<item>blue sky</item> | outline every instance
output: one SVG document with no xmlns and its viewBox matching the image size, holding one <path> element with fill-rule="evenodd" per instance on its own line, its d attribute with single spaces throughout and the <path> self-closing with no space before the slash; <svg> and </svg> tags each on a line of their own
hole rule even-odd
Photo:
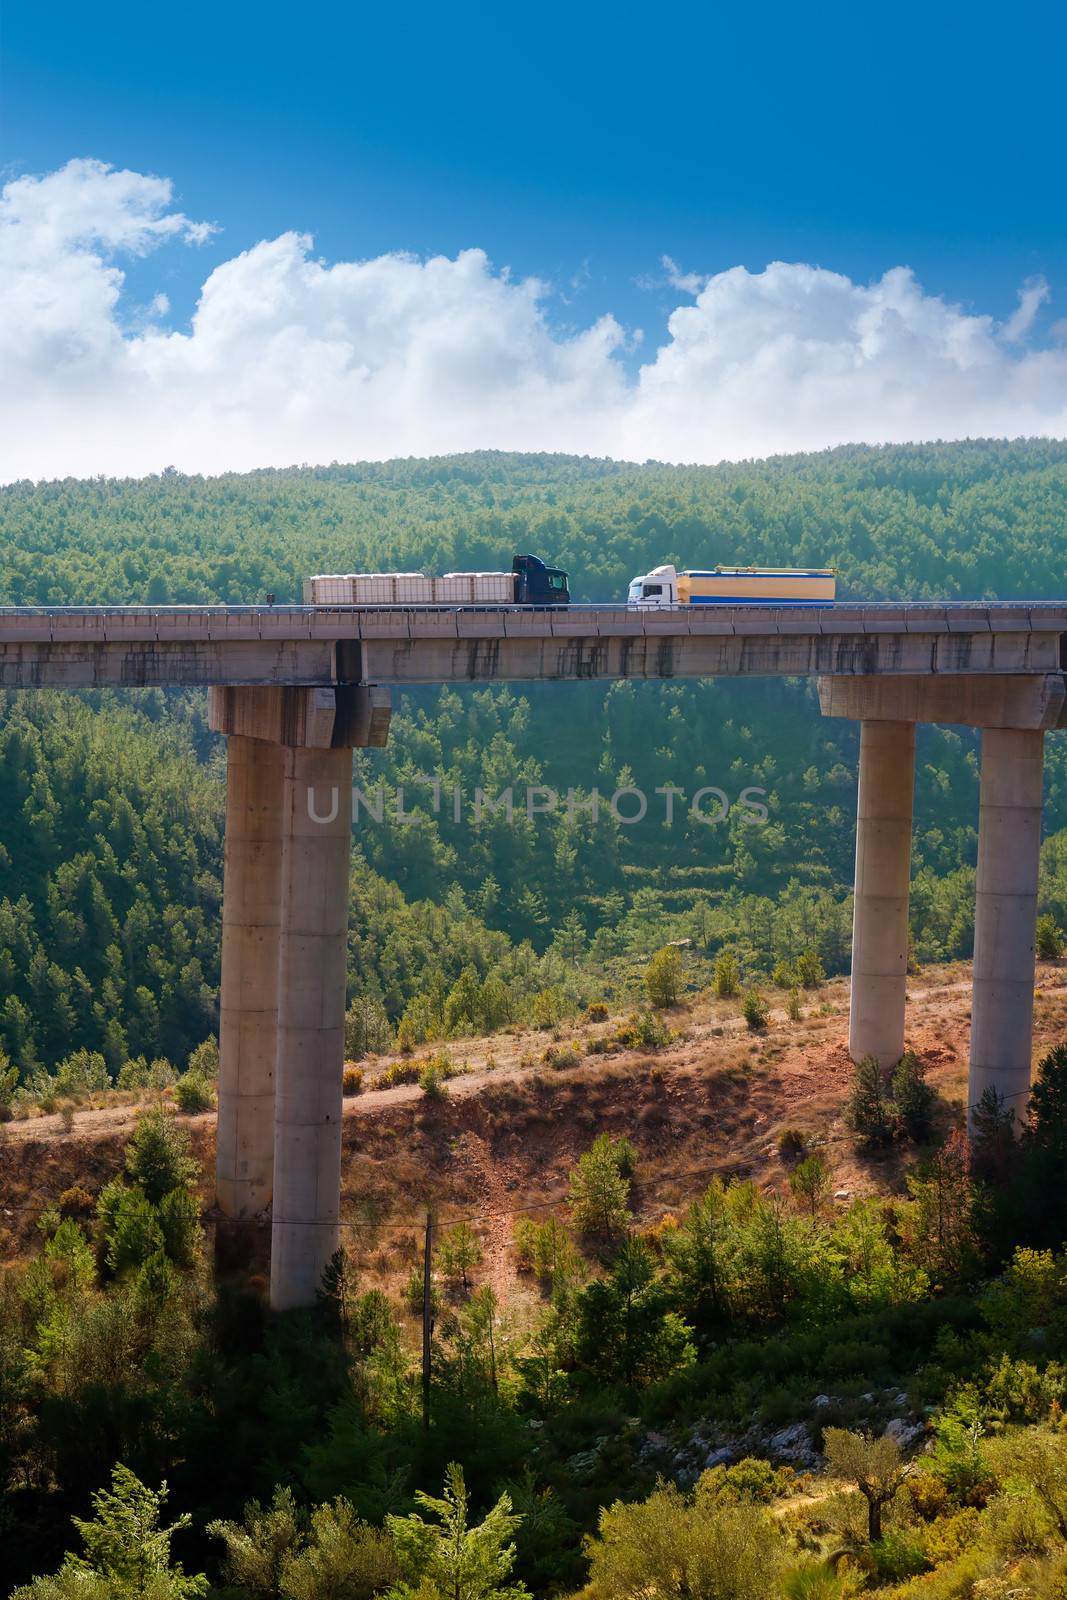
<svg viewBox="0 0 1067 1600">
<path fill-rule="evenodd" d="M 22 4 L 5 7 L 3 34 L 4 163 L 8 171 L 43 171 L 79 154 L 172 177 L 182 208 L 222 225 L 210 252 L 218 258 L 288 227 L 310 231 L 326 256 L 366 256 L 390 249 L 451 253 L 473 244 L 522 273 L 535 272 L 599 308 L 646 320 L 652 307 L 632 280 L 653 274 L 663 253 L 695 272 L 778 259 L 811 261 L 863 279 L 905 262 L 929 290 L 1006 314 L 1020 279 L 1040 271 L 1056 292 L 1067 288 L 1067 239 L 1064 227 L 1065 12 L 1052 5 L 790 5 L 636 8 L 601 5 L 263 5 Z M 172 264 L 195 287 L 202 261 Z"/>
<path fill-rule="evenodd" d="M 1053 4 L 898 6 L 880 11 L 849 5 L 623 9 L 604 5 L 339 7 L 191 3 L 167 10 L 131 4 L 31 6 L 24 0 L 5 9 L 1 44 L 3 176 L 52 173 L 77 156 L 171 180 L 174 209 L 217 225 L 207 243 L 122 259 L 129 316 L 161 289 L 168 297 L 167 327 L 184 330 L 208 273 L 255 244 L 293 230 L 313 234 L 316 257 L 355 262 L 394 251 L 452 255 L 475 246 L 499 269 L 548 282 L 541 314 L 565 336 L 610 313 L 625 332 L 611 359 L 631 378 L 667 337 L 667 317 L 682 303 L 661 258 L 702 279 L 740 265 L 758 274 L 770 260 L 810 263 L 866 285 L 893 267 L 910 266 L 924 292 L 998 321 L 1010 318 L 1023 282 L 1043 277 L 1050 293 L 1032 311 L 1026 338 L 1044 339 L 1067 311 L 1063 108 L 1066 23 Z"/>
</svg>

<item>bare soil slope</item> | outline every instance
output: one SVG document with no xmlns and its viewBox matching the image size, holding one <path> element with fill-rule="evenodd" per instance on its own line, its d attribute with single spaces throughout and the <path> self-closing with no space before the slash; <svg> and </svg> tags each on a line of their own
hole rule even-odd
<svg viewBox="0 0 1067 1600">
<path fill-rule="evenodd" d="M 368 1066 L 365 1092 L 345 1101 L 343 1199 L 346 1238 L 370 1279 L 395 1283 L 417 1259 L 424 1208 L 432 1203 L 442 1223 L 468 1218 L 482 1235 L 485 1260 L 480 1276 L 502 1290 L 512 1279 L 510 1240 L 516 1216 L 544 1217 L 565 1203 L 568 1171 L 598 1133 L 627 1134 L 639 1152 L 633 1200 L 638 1221 L 649 1224 L 687 1204 L 715 1173 L 749 1176 L 768 1188 L 784 1186 L 788 1172 L 776 1148 L 779 1132 L 793 1126 L 819 1142 L 833 1169 L 836 1188 L 850 1194 L 891 1190 L 902 1182 L 899 1151 L 871 1161 L 856 1156 L 840 1116 L 852 1076 L 847 1051 L 847 982 L 837 981 L 805 997 L 806 1014 L 793 1023 L 777 1008 L 765 1033 L 747 1033 L 735 1002 L 697 1001 L 668 1014 L 676 1038 L 660 1051 L 582 1055 L 579 1066 L 558 1071 L 541 1060 L 552 1039 L 543 1030 L 453 1042 L 449 1049 L 460 1072 L 441 1100 L 428 1099 L 416 1085 L 374 1088 L 385 1061 Z M 78 1111 L 70 1131 L 58 1115 L 7 1124 L 0 1142 L 0 1244 L 7 1258 L 35 1248 L 37 1215 L 74 1183 L 94 1192 L 121 1166 L 124 1146 L 140 1107 L 111 1105 Z M 971 995 L 969 968 L 958 965 L 923 972 L 910 983 L 909 1043 L 927 1066 L 947 1118 L 963 1109 Z M 1035 1055 L 1067 1037 L 1067 968 L 1042 964 L 1037 983 Z M 207 1176 L 214 1160 L 214 1114 L 187 1118 Z M 566 1026 L 561 1039 L 579 1046 L 613 1031 L 612 1023 Z M 210 1185 L 206 1176 L 203 1197 L 210 1218 Z M 266 1229 L 245 1230 L 262 1244 Z"/>
</svg>

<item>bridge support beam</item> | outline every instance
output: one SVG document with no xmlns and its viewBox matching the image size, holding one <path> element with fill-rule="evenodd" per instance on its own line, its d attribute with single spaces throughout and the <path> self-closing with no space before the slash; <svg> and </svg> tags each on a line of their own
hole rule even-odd
<svg viewBox="0 0 1067 1600">
<path fill-rule="evenodd" d="M 994 1089 L 1021 1124 L 1026 1115 L 1031 1070 L 1038 878 L 1043 788 L 1043 731 L 987 728 L 982 733 L 981 781 L 969 1087 L 970 1114 L 986 1089 Z"/>
<path fill-rule="evenodd" d="M 274 1093 L 278 990 L 278 948 L 282 848 L 283 748 L 267 741 L 231 734 L 227 749 L 227 794 L 221 960 L 219 1098 L 216 1152 L 216 1188 L 218 1208 L 229 1218 L 246 1219 L 261 1214 L 270 1203 L 273 1177 Z"/>
<path fill-rule="evenodd" d="M 818 691 L 823 714 L 862 720 L 850 1051 L 854 1058 L 871 1052 L 883 1063 L 899 1058 L 903 1045 L 907 907 L 906 890 L 914 756 L 902 728 L 920 721 L 981 728 L 981 779 L 968 1103 L 971 1114 L 986 1089 L 993 1088 L 1022 1125 L 1025 1118 L 1031 1073 L 1038 877 L 1043 792 L 1044 732 L 1067 726 L 1065 678 L 1061 672 L 1029 675 L 821 678 Z M 893 725 L 898 733 L 875 735 L 871 729 Z M 888 972 L 893 958 L 902 961 L 899 975 Z M 869 842 L 884 833 L 878 848 L 872 855 Z"/>
<path fill-rule="evenodd" d="M 247 1221 L 271 1207 L 271 1303 L 277 1310 L 310 1304 L 338 1241 L 349 859 L 351 850 L 352 747 L 385 745 L 390 717 L 388 691 L 366 686 L 329 688 L 213 687 L 209 697 L 209 725 L 228 736 L 227 829 L 223 919 L 218 1140 L 216 1184 L 219 1209 L 224 1216 Z"/>
<path fill-rule="evenodd" d="M 338 1247 L 349 867 L 352 817 L 352 760 L 350 748 L 322 750 L 290 749 L 285 752 L 284 812 L 286 844 L 282 870 L 281 929 L 279 945 L 278 1049 L 274 1134 L 274 1179 L 270 1292 L 271 1306 L 281 1310 L 313 1304 L 324 1268 Z"/>
<path fill-rule="evenodd" d="M 858 795 L 849 1049 L 854 1061 L 873 1055 L 884 1068 L 895 1064 L 904 1052 L 910 869 L 915 759 L 915 724 L 908 722 L 864 720 L 861 725 Z"/>
</svg>

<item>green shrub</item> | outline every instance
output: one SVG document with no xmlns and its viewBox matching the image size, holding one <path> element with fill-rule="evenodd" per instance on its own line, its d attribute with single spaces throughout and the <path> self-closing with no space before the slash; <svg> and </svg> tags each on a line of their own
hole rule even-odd
<svg viewBox="0 0 1067 1600">
<path fill-rule="evenodd" d="M 155 1107 L 141 1116 L 127 1145 L 125 1163 L 130 1182 L 140 1187 L 151 1203 L 158 1204 L 165 1194 L 178 1187 L 192 1185 L 199 1168 L 191 1153 L 190 1132 L 161 1107 Z"/>
<path fill-rule="evenodd" d="M 807 949 L 798 959 L 796 965 L 796 974 L 798 982 L 802 987 L 810 989 L 818 988 L 826 976 L 824 966 L 817 952 L 813 949 Z"/>
<path fill-rule="evenodd" d="M 651 958 L 645 972 L 645 984 L 651 1004 L 658 1009 L 670 1008 L 677 1004 L 682 982 L 682 963 L 678 949 L 672 946 L 664 946 Z"/>
<path fill-rule="evenodd" d="M 215 1035 L 210 1035 L 191 1052 L 187 1061 L 187 1071 L 196 1073 L 208 1081 L 217 1080 L 219 1069 L 219 1046 Z"/>
<path fill-rule="evenodd" d="M 654 1050 L 662 1048 L 670 1042 L 672 1036 L 670 1028 L 655 1012 L 633 1013 L 625 1024 L 621 1025 L 615 1036 L 615 1042 L 625 1048 L 637 1050 Z"/>
<path fill-rule="evenodd" d="M 423 1268 L 419 1266 L 411 1271 L 405 1283 L 402 1293 L 402 1299 L 407 1309 L 414 1315 L 422 1315 L 424 1300 L 424 1281 Z M 430 1306 L 431 1314 L 435 1314 L 441 1310 L 441 1293 L 438 1284 L 431 1278 L 430 1293 Z"/>
<path fill-rule="evenodd" d="M 393 1031 L 387 1014 L 381 1001 L 377 996 L 364 994 L 353 1000 L 347 1010 L 345 1018 L 345 1053 L 347 1058 L 354 1061 L 360 1060 L 368 1054 L 380 1054 L 389 1050 L 393 1040 Z"/>
<path fill-rule="evenodd" d="M 568 1229 L 560 1219 L 551 1216 L 540 1224 L 529 1218 L 521 1218 L 515 1223 L 514 1235 L 517 1265 L 520 1271 L 532 1273 L 546 1287 L 554 1288 L 562 1281 L 574 1281 L 581 1276 L 581 1259 Z"/>
<path fill-rule="evenodd" d="M 699 1481 L 699 1495 L 726 1504 L 746 1502 L 768 1504 L 793 1493 L 796 1488 L 796 1472 L 789 1466 L 776 1467 L 763 1457 L 744 1457 L 733 1465 L 721 1465 L 705 1470 Z"/>
<path fill-rule="evenodd" d="M 757 988 L 751 987 L 746 990 L 742 1003 L 742 1015 L 750 1031 L 760 1031 L 767 1026 L 769 1015 L 769 1008 L 766 1001 Z"/>
<path fill-rule="evenodd" d="M 589 1002 L 585 1009 L 586 1020 L 591 1023 L 597 1023 L 606 1021 L 609 1015 L 609 1008 L 604 1001 L 598 1000 Z"/>
<path fill-rule="evenodd" d="M 141 1266 L 152 1254 L 164 1248 L 164 1238 L 157 1209 L 139 1190 L 118 1185 L 107 1185 L 101 1196 L 101 1205 L 107 1201 L 107 1219 L 104 1225 L 102 1241 L 105 1245 L 105 1260 L 110 1271 L 117 1276 Z M 113 1197 L 110 1192 L 114 1186 L 118 1191 Z"/>
<path fill-rule="evenodd" d="M 438 1060 L 434 1059 L 423 1065 L 419 1074 L 419 1086 L 424 1096 L 429 1100 L 438 1101 L 448 1097 L 447 1077 L 451 1074 L 442 1068 Z"/>
<path fill-rule="evenodd" d="M 177 1081 L 174 1087 L 175 1099 L 179 1110 L 185 1114 L 195 1114 L 209 1110 L 215 1105 L 215 1094 L 211 1084 L 197 1072 L 187 1071 Z"/>
<path fill-rule="evenodd" d="M 790 1188 L 796 1200 L 808 1210 L 814 1223 L 829 1197 L 832 1185 L 832 1174 L 827 1162 L 818 1152 L 813 1152 L 799 1162 L 790 1174 Z"/>
<path fill-rule="evenodd" d="M 135 1091 L 148 1087 L 149 1071 L 148 1063 L 144 1055 L 128 1060 L 120 1067 L 115 1086 L 124 1091 Z"/>
<path fill-rule="evenodd" d="M 176 1070 L 170 1061 L 165 1058 L 156 1058 L 149 1064 L 147 1076 L 148 1087 L 157 1092 L 161 1092 L 175 1084 L 178 1075 Z"/>
<path fill-rule="evenodd" d="M 887 1100 L 882 1069 L 874 1056 L 868 1055 L 855 1064 L 853 1086 L 845 1111 L 846 1124 L 865 1146 L 874 1147 L 887 1143 L 893 1135 L 890 1108 Z"/>
<path fill-rule="evenodd" d="M 872 1544 L 870 1550 L 876 1577 L 881 1583 L 896 1582 L 916 1576 L 927 1570 L 929 1564 L 923 1543 L 911 1533 L 894 1529 Z"/>
<path fill-rule="evenodd" d="M 570 1173 L 570 1202 L 575 1225 L 580 1233 L 594 1239 L 607 1240 L 619 1237 L 630 1224 L 629 1203 L 630 1179 L 622 1167 L 632 1159 L 632 1145 L 621 1153 L 619 1143 L 602 1133 Z"/>
<path fill-rule="evenodd" d="M 926 1141 L 932 1133 L 936 1095 L 925 1079 L 925 1067 L 910 1050 L 899 1061 L 893 1072 L 891 1083 L 892 1102 L 899 1125 L 906 1137 L 915 1141 Z"/>
<path fill-rule="evenodd" d="M 81 1049 L 64 1059 L 56 1069 L 54 1080 L 54 1090 L 57 1095 L 78 1096 L 82 1094 L 106 1091 L 113 1086 L 103 1054 Z"/>
<path fill-rule="evenodd" d="M 199 1207 L 195 1195 L 187 1188 L 179 1186 L 164 1196 L 158 1208 L 159 1224 L 162 1231 L 166 1256 L 182 1269 L 190 1267 L 196 1259 L 200 1237 Z"/>
<path fill-rule="evenodd" d="M 0 1048 L 0 1120 L 8 1120 L 11 1115 L 13 1097 L 18 1086 L 19 1074 L 17 1066 L 12 1063 L 4 1051 Z"/>
<path fill-rule="evenodd" d="M 469 1275 L 472 1269 L 481 1263 L 483 1255 L 481 1241 L 468 1223 L 460 1221 L 442 1236 L 436 1250 L 436 1259 L 442 1273 L 448 1279 L 462 1284 L 463 1288 L 469 1287 Z"/>
<path fill-rule="evenodd" d="M 1063 932 L 1057 925 L 1054 917 L 1050 914 L 1044 914 L 1037 919 L 1036 930 L 1036 951 L 1039 958 L 1047 960 L 1058 960 L 1064 955 L 1065 941 Z"/>
<path fill-rule="evenodd" d="M 529 1009 L 529 1019 L 532 1027 L 546 1029 L 551 1028 L 561 1021 L 564 1014 L 564 1008 L 562 996 L 557 988 L 549 988 L 536 992 L 531 999 Z"/>
<path fill-rule="evenodd" d="M 645 1501 L 632 1504 L 617 1501 L 600 1512 L 597 1534 L 586 1541 L 590 1568 L 588 1585 L 582 1592 L 586 1600 L 620 1600 L 621 1596 L 687 1595 L 717 1600 L 767 1600 L 777 1589 L 776 1578 L 785 1550 L 783 1534 L 763 1509 L 748 1503 L 729 1505 L 697 1493 L 688 1498 L 672 1484 L 656 1489 Z"/>
<path fill-rule="evenodd" d="M 382 1074 L 378 1082 L 381 1087 L 390 1087 L 419 1082 L 422 1071 L 430 1063 L 426 1060 L 418 1061 L 404 1059 L 393 1062 Z"/>
<path fill-rule="evenodd" d="M 556 1070 L 563 1070 L 578 1066 L 581 1061 L 581 1053 L 577 1045 L 561 1045 L 548 1046 L 542 1054 L 542 1063 Z"/>
<path fill-rule="evenodd" d="M 740 972 L 736 958 L 731 951 L 725 950 L 720 953 L 715 962 L 713 972 L 713 986 L 716 997 L 723 999 L 735 998 L 740 991 Z"/>
</svg>

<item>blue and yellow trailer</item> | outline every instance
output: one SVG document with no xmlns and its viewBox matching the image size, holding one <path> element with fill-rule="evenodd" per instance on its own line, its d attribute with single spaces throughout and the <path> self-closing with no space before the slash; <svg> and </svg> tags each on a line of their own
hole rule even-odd
<svg viewBox="0 0 1067 1600">
<path fill-rule="evenodd" d="M 832 605 L 835 599 L 836 581 L 833 569 L 786 569 L 732 566 L 720 566 L 710 570 L 689 570 L 678 573 L 672 565 L 656 567 L 648 574 L 634 578 L 629 585 L 628 604 L 644 606 L 760 604 L 778 606 L 797 605 L 810 607 Z"/>
</svg>

